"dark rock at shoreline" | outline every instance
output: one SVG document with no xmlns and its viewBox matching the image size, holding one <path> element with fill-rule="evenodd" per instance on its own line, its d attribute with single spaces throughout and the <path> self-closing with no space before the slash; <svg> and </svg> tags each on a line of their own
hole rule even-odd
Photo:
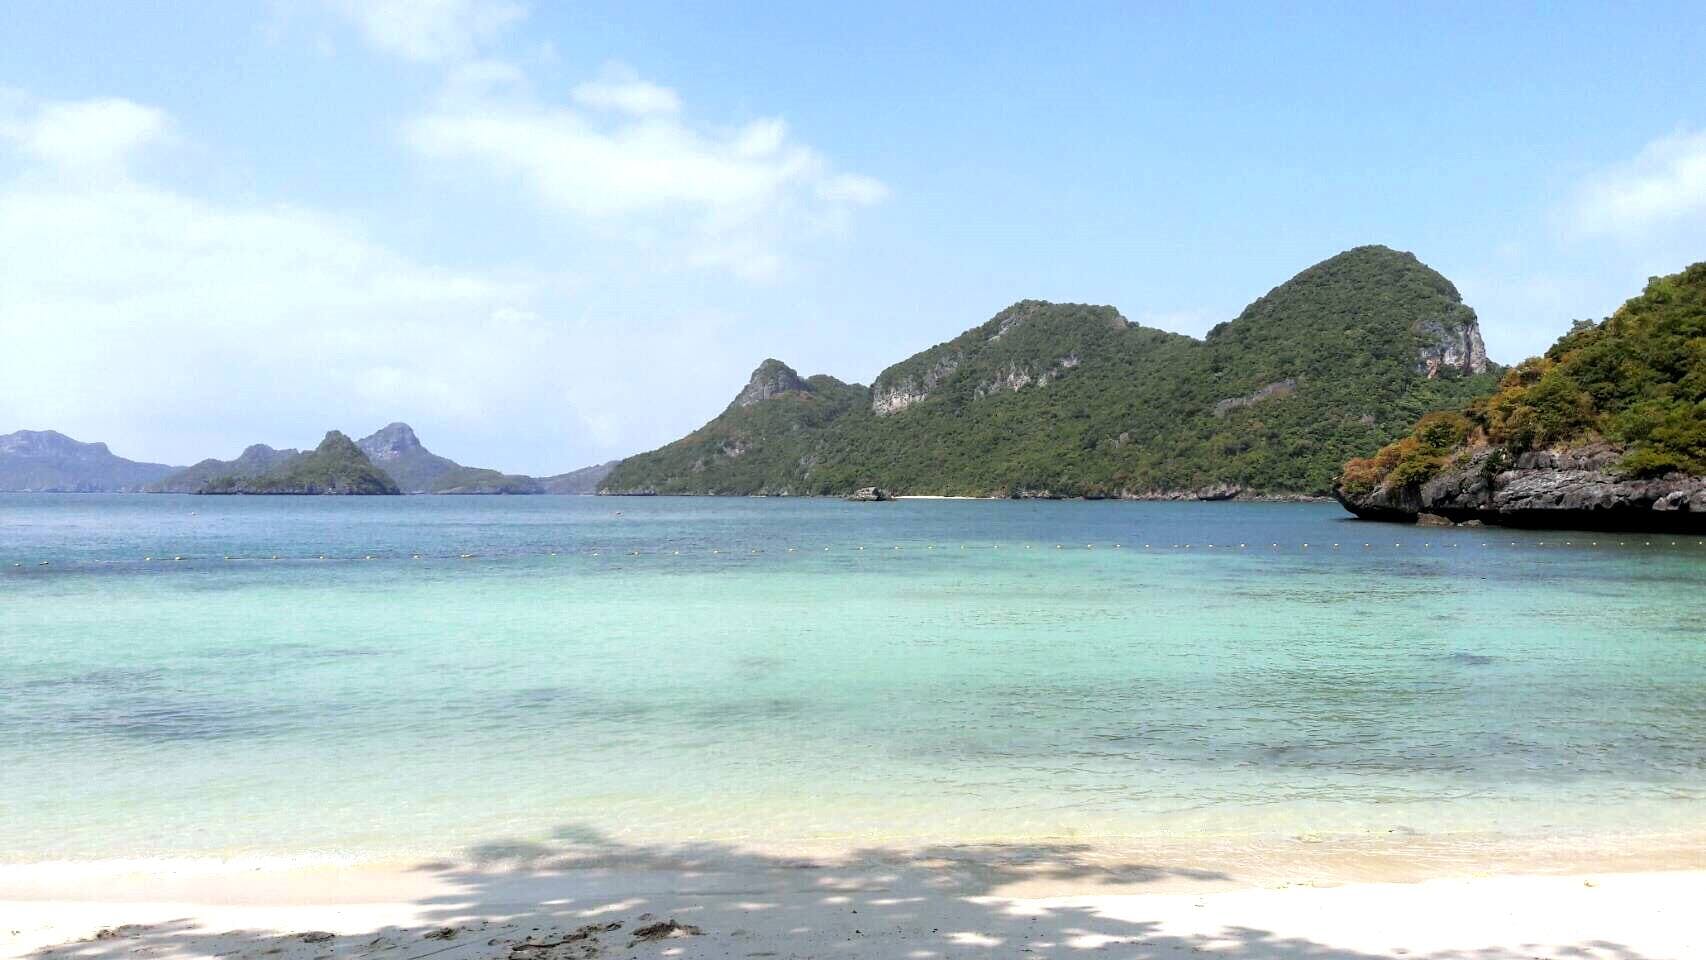
<svg viewBox="0 0 1706 960">
<path fill-rule="evenodd" d="M 1423 483 L 1390 487 L 1382 485 L 1359 495 L 1335 488 L 1337 500 L 1360 519 L 1417 524 L 1424 515 L 1450 522 L 1540 528 L 1706 531 L 1706 478 L 1678 473 L 1651 479 L 1629 479 L 1612 471 L 1626 451 L 1612 444 L 1596 443 L 1573 449 L 1532 451 L 1513 458 L 1493 446 L 1474 449 L 1457 463 Z"/>
<path fill-rule="evenodd" d="M 874 502 L 889 501 L 893 499 L 892 495 L 881 488 L 872 486 L 858 489 L 845 498 L 850 501 L 865 502 Z"/>
</svg>

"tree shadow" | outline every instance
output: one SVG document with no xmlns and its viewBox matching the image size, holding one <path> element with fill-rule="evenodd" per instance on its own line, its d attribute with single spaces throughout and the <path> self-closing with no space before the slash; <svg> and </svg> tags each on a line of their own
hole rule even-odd
<svg viewBox="0 0 1706 960">
<path fill-rule="evenodd" d="M 379 958 L 386 960 L 584 960 L 623 957 L 874 957 L 916 960 L 963 957 L 1106 957 L 1165 960 L 1199 956 L 1233 960 L 1523 960 L 1540 957 L 1588 960 L 1656 960 L 1621 944 L 1599 941 L 1557 945 L 1499 944 L 1427 953 L 1396 944 L 1384 952 L 1366 952 L 1239 925 L 1181 934 L 1157 919 L 1124 916 L 1068 899 L 1014 900 L 1010 892 L 1031 883 L 1095 892 L 1206 890 L 1232 881 L 1224 874 L 1102 859 L 1087 845 L 1040 843 L 930 846 L 916 849 L 864 848 L 833 860 L 775 856 L 709 843 L 662 846 L 624 844 L 578 824 L 557 830 L 555 843 L 496 841 L 472 847 L 463 862 L 420 864 L 441 892 L 416 900 L 411 923 L 351 932 L 210 929 L 189 918 L 103 930 L 97 937 L 35 950 L 30 960 L 112 960 L 174 956 L 300 960 Z"/>
</svg>

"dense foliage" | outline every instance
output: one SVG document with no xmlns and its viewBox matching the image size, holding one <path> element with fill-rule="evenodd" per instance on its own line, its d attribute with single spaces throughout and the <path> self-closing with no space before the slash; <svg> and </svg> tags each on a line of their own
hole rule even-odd
<svg viewBox="0 0 1706 960">
<path fill-rule="evenodd" d="M 221 476 L 208 481 L 200 492 L 214 494 L 238 493 L 253 494 L 399 494 L 399 487 L 388 475 L 374 465 L 349 437 L 337 431 L 330 431 L 315 450 L 295 455 L 260 476 Z"/>
<path fill-rule="evenodd" d="M 1467 448 L 1491 444 L 1514 456 L 1528 451 L 1606 441 L 1626 449 L 1617 469 L 1626 476 L 1643 477 L 1673 473 L 1706 474 L 1706 263 L 1697 263 L 1679 274 L 1651 279 L 1643 292 L 1602 323 L 1579 322 L 1541 357 L 1533 358 L 1508 371 L 1494 394 L 1475 400 L 1458 413 L 1431 414 L 1420 421 L 1411 435 L 1383 448 L 1373 457 L 1346 463 L 1340 483 L 1347 492 L 1362 493 L 1382 484 L 1393 487 L 1423 482 L 1443 469 Z"/>
<path fill-rule="evenodd" d="M 681 441 L 621 462 L 602 487 L 614 492 L 836 494 L 873 484 L 901 492 L 928 494 L 1104 496 L 1131 495 L 1233 484 L 1252 491 L 1324 493 L 1346 457 L 1381 446 L 1428 409 L 1457 405 L 1491 389 L 1495 377 L 1444 370 L 1431 379 L 1419 358 L 1442 337 L 1463 337 L 1476 320 L 1449 282 L 1407 253 L 1363 246 L 1309 268 L 1200 340 L 1130 324 L 1111 307 L 1023 301 L 980 326 L 883 371 L 869 390 L 825 377 L 809 378 L 810 389 L 731 409 Z"/>
</svg>

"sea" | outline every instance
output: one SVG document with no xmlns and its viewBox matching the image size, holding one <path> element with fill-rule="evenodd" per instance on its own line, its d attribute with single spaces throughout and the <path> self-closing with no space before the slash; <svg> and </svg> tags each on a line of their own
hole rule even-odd
<svg viewBox="0 0 1706 960">
<path fill-rule="evenodd" d="M 261 497 L 0 495 L 0 862 L 293 857 L 385 862 L 510 856 L 559 844 L 830 853 L 1023 843 L 1144 852 L 1154 860 L 1268 861 L 1343 856 L 1393 863 L 1516 864 L 1697 849 L 1706 828 L 1706 542 L 1683 536 L 1396 526 L 1355 521 L 1334 504 L 558 497 Z"/>
</svg>

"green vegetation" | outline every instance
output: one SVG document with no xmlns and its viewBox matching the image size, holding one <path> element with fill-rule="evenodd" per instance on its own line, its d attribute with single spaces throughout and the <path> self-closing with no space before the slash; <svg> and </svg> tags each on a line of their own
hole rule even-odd
<svg viewBox="0 0 1706 960">
<path fill-rule="evenodd" d="M 211 479 L 202 487 L 201 492 L 212 494 L 353 494 L 368 495 L 401 493 L 398 486 L 389 476 L 375 466 L 350 438 L 335 430 L 329 432 L 315 450 L 294 456 L 259 476 L 228 475 Z"/>
<path fill-rule="evenodd" d="M 1432 414 L 1422 419 L 1410 435 L 1381 449 L 1374 457 L 1347 462 L 1340 484 L 1350 494 L 1420 483 L 1435 475 L 1467 449 L 1491 444 L 1513 457 L 1529 451 L 1607 441 L 1626 450 L 1616 469 L 1628 477 L 1652 477 L 1671 473 L 1706 474 L 1706 265 L 1704 261 L 1672 276 L 1651 279 L 1641 295 L 1628 301 L 1603 323 L 1579 322 L 1542 356 L 1525 361 L 1507 373 L 1494 393 L 1468 404 L 1461 413 Z"/>
<path fill-rule="evenodd" d="M 685 439 L 619 463 L 602 487 L 615 492 L 840 494 L 871 484 L 905 494 L 1119 496 L 1234 484 L 1252 492 L 1325 493 L 1346 458 L 1386 443 L 1427 410 L 1460 405 L 1492 388 L 1496 374 L 1470 372 L 1484 365 L 1474 315 L 1448 281 L 1409 254 L 1363 246 L 1316 265 L 1274 290 L 1201 340 L 1130 324 L 1113 307 L 1022 301 L 978 327 L 882 371 L 869 390 L 825 377 L 809 378 L 810 389 L 730 409 Z"/>
</svg>

